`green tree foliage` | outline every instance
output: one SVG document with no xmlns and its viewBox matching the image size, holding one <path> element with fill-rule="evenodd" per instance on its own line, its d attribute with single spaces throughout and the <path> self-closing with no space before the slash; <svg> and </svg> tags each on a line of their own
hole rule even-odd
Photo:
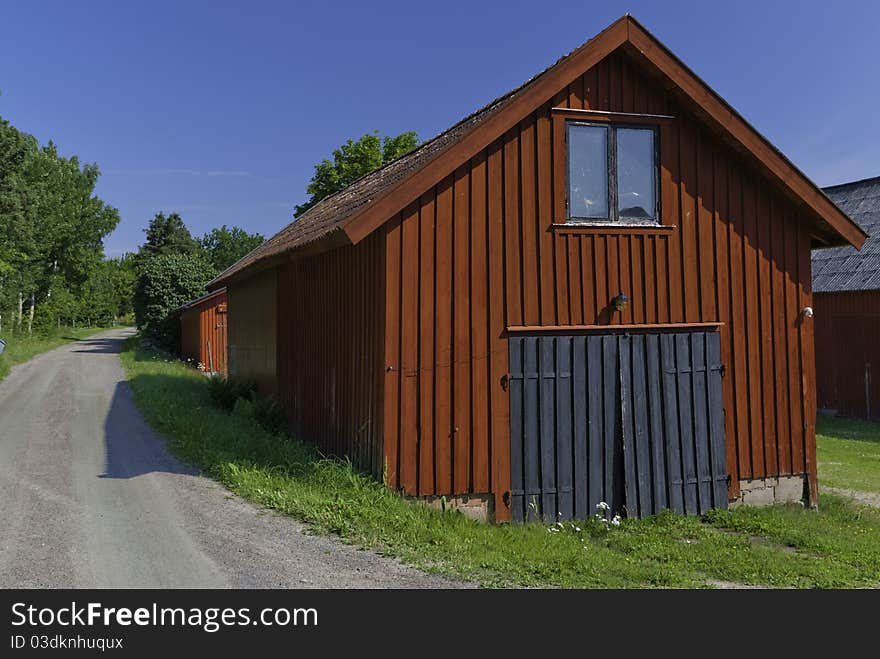
<svg viewBox="0 0 880 659">
<path fill-rule="evenodd" d="M 81 309 L 88 313 L 88 280 L 103 261 L 103 238 L 115 228 L 119 221 L 118 212 L 94 195 L 94 191 L 100 172 L 96 164 L 81 164 L 77 157 L 63 158 L 52 142 L 42 148 L 33 137 L 22 133 L 0 117 L 0 314 L 5 332 L 21 328 L 22 311 L 29 316 L 31 300 L 34 305 L 34 323 L 46 324 L 50 321 L 43 312 L 56 289 L 65 291 L 80 303 Z M 11 323 L 13 316 L 18 316 L 17 322 Z"/>
<path fill-rule="evenodd" d="M 181 254 L 169 253 L 150 258 L 146 263 L 138 278 L 135 311 L 138 325 L 145 334 L 165 349 L 176 350 L 179 344 L 179 318 L 169 317 L 170 313 L 185 303 L 205 293 L 205 286 L 216 274 L 215 270 L 202 254 L 196 253 Z"/>
<path fill-rule="evenodd" d="M 332 153 L 332 161 L 327 158 L 315 166 L 315 171 L 307 190 L 311 196 L 309 200 L 295 207 L 294 217 L 298 217 L 326 197 L 343 189 L 362 176 L 400 157 L 415 148 L 419 142 L 415 132 L 406 132 L 394 137 L 381 137 L 377 132 L 366 134 L 356 140 L 350 139 Z"/>
<path fill-rule="evenodd" d="M 191 234 L 179 214 L 171 213 L 166 216 L 163 212 L 159 212 L 153 218 L 145 230 L 146 240 L 138 252 L 138 259 L 142 265 L 150 258 L 165 254 L 191 254 L 199 251 L 201 245 Z"/>
<path fill-rule="evenodd" d="M 223 271 L 264 242 L 265 238 L 259 234 L 251 234 L 238 227 L 229 228 L 225 225 L 214 229 L 205 235 L 200 241 L 201 246 L 211 264 L 217 272 Z"/>
</svg>

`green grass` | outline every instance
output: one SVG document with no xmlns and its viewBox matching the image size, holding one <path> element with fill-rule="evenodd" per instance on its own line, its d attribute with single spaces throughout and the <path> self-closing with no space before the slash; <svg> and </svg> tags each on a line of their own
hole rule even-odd
<svg viewBox="0 0 880 659">
<path fill-rule="evenodd" d="M 820 415 L 817 421 L 817 463 L 821 484 L 867 492 L 880 492 L 880 423 Z"/>
<path fill-rule="evenodd" d="M 4 339 L 8 342 L 5 350 L 0 356 L 0 382 L 7 376 L 12 366 L 29 360 L 37 355 L 73 341 L 82 339 L 96 333 L 104 331 L 110 328 L 75 328 L 63 327 L 54 330 L 47 334 L 21 335 L 0 335 Z"/>
<path fill-rule="evenodd" d="M 880 587 L 880 510 L 860 507 L 839 497 L 823 496 L 819 512 L 792 506 L 716 511 L 702 519 L 668 514 L 640 520 L 626 520 L 616 529 L 593 520 L 560 526 L 556 532 L 543 525 L 490 525 L 474 522 L 455 512 L 442 513 L 405 500 L 342 461 L 322 459 L 310 446 L 264 432 L 248 415 L 224 413 L 210 402 L 205 377 L 179 363 L 136 348 L 131 341 L 122 356 L 136 401 L 149 423 L 167 437 L 171 450 L 246 499 L 307 522 L 316 533 L 335 534 L 350 543 L 391 555 L 430 571 L 493 586 L 608 587 L 706 587 L 722 582 L 788 587 Z"/>
</svg>

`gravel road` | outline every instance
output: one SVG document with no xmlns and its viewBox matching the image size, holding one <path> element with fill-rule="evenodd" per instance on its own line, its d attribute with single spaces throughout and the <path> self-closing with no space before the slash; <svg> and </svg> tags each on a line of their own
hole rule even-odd
<svg viewBox="0 0 880 659">
<path fill-rule="evenodd" d="M 461 585 L 418 571 L 371 552 L 358 550 L 331 538 L 307 535 L 300 523 L 258 509 L 177 461 L 166 452 L 163 440 L 147 426 L 136 409 L 117 355 L 129 330 L 114 330 L 54 350 L 19 366 L 0 385 L 0 588 L 20 587 L 293 588 L 440 588 Z"/>
</svg>

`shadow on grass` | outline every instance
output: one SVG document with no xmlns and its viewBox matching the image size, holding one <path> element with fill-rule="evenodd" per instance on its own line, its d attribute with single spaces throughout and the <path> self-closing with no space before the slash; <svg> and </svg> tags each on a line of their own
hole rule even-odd
<svg viewBox="0 0 880 659">
<path fill-rule="evenodd" d="M 816 432 L 821 435 L 830 436 L 836 439 L 843 439 L 855 441 L 874 443 L 880 442 L 880 423 L 867 420 L 833 416 L 828 414 L 818 414 L 817 419 Z"/>
<path fill-rule="evenodd" d="M 326 470 L 351 470 L 352 477 L 365 479 L 393 497 L 392 492 L 366 474 L 355 472 L 347 461 L 322 456 L 315 446 L 298 441 L 286 435 L 273 434 L 260 427 L 251 415 L 236 412 L 228 413 L 218 407 L 209 397 L 206 379 L 195 369 L 185 374 L 137 374 L 128 381 L 135 396 L 127 401 L 125 390 L 117 390 L 117 397 L 123 405 L 123 420 L 130 405 L 134 409 L 136 399 L 142 402 L 138 407 L 150 425 L 168 436 L 170 448 L 176 456 L 223 480 L 223 471 L 231 466 L 254 468 L 270 473 L 309 477 Z M 163 357 L 144 351 L 136 351 L 135 360 L 140 362 L 163 361 Z M 108 443 L 108 455 L 112 452 Z"/>
</svg>

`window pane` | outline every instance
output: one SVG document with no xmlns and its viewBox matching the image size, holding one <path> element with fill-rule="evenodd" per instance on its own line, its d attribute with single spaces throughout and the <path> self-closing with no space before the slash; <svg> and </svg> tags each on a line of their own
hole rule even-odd
<svg viewBox="0 0 880 659">
<path fill-rule="evenodd" d="M 607 129 L 603 127 L 578 125 L 570 125 L 568 131 L 568 186 L 569 217 L 578 218 L 608 218 L 607 149 Z"/>
<path fill-rule="evenodd" d="M 617 133 L 618 203 L 618 210 L 621 217 L 632 218 L 655 219 L 655 165 L 654 130 L 618 128 Z"/>
</svg>

